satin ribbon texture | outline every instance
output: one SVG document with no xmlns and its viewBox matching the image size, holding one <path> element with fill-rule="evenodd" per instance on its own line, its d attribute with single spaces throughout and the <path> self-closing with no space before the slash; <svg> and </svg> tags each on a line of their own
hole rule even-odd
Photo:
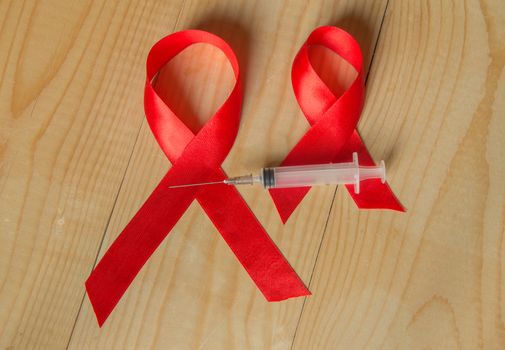
<svg viewBox="0 0 505 350">
<path fill-rule="evenodd" d="M 286 166 L 351 161 L 353 151 L 358 153 L 360 165 L 375 165 L 356 129 L 364 101 L 364 91 L 363 66 L 361 50 L 356 40 L 347 32 L 339 28 L 331 26 L 324 26 L 316 29 L 312 32 L 295 57 L 292 67 L 292 84 L 296 98 L 300 107 L 311 127 L 285 158 L 281 165 Z M 340 96 L 336 96 L 317 74 L 309 59 L 309 47 L 313 45 L 324 46 L 337 54 L 354 67 L 357 73 L 357 77 L 346 91 Z M 360 185 L 360 194 L 355 194 L 352 184 L 346 186 L 349 193 L 360 209 L 390 209 L 400 211 L 404 209 L 387 184 L 383 184 L 379 179 L 363 181 Z M 310 187 L 303 188 L 271 189 L 270 194 L 284 224 L 310 189 Z"/>
<path fill-rule="evenodd" d="M 221 181 L 227 178 L 221 166 L 234 142 L 239 126 L 242 101 L 242 93 L 238 62 L 233 51 L 224 40 L 210 33 L 197 30 L 185 30 L 165 37 L 153 46 L 147 58 L 147 74 L 145 86 L 145 113 L 152 132 L 163 151 L 173 165 L 140 209 L 109 248 L 86 281 L 86 289 L 100 326 L 103 324 L 139 271 L 177 222 L 195 198 L 196 199 L 252 279 L 268 301 L 278 301 L 293 297 L 311 294 L 277 248 L 235 188 L 227 185 L 221 185 L 179 188 L 168 188 L 172 185 L 196 182 Z M 226 101 L 196 135 L 169 108 L 156 93 L 151 83 L 160 69 L 171 59 L 187 47 L 198 42 L 213 45 L 222 51 L 230 62 L 237 82 Z"/>
</svg>

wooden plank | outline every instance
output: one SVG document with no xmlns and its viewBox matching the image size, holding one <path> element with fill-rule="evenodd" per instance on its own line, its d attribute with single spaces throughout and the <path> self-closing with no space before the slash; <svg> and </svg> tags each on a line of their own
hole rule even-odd
<svg viewBox="0 0 505 350">
<path fill-rule="evenodd" d="M 505 15 L 501 1 L 471 2 L 410 1 L 390 0 L 369 81 L 368 98 L 360 130 L 373 155 L 386 160 L 390 182 L 408 209 L 406 214 L 358 211 L 345 192 L 339 188 L 310 289 L 315 295 L 307 300 L 295 340 L 295 349 L 351 349 L 365 348 L 446 349 L 505 348 L 504 220 L 505 208 L 505 118 L 505 99 L 504 50 Z"/>
<path fill-rule="evenodd" d="M 280 303 L 267 303 L 253 284 L 197 203 L 193 203 L 182 219 L 145 266 L 102 329 L 98 328 L 88 300 L 84 302 L 69 348 L 226 348 L 285 349 L 290 348 L 303 301 L 301 298 Z M 255 2 L 230 0 L 215 2 L 187 1 L 177 28 L 200 28 L 210 30 L 228 40 L 238 54 L 245 77 L 246 96 L 239 136 L 223 168 L 230 174 L 240 174 L 271 164 L 278 164 L 307 129 L 307 123 L 299 110 L 291 90 L 290 73 L 292 58 L 307 36 L 316 26 L 324 24 L 339 24 L 355 33 L 365 49 L 366 63 L 370 59 L 385 8 L 385 2 L 352 1 L 333 3 L 323 2 L 261 1 Z M 334 193 L 334 187 L 312 190 L 287 225 L 283 226 L 267 193 L 259 188 L 245 188 L 239 189 L 249 205 L 304 281 L 309 282 L 323 230 Z M 232 84 L 229 68 L 220 53 L 211 48 L 194 46 L 170 63 L 160 80 L 166 98 L 183 114 L 190 114 L 196 124 L 209 117 L 226 95 L 226 88 Z M 102 255 L 170 166 L 144 123 L 101 251 Z M 177 105 L 182 100 L 188 105 Z"/>
<path fill-rule="evenodd" d="M 0 5 L 0 279 L 0 348 L 36 348 L 59 349 L 66 347 L 82 301 L 84 280 L 91 270 L 143 118 L 142 96 L 138 93 L 143 87 L 145 55 L 153 37 L 174 27 L 182 2 L 173 0 L 170 4 L 114 1 L 42 1 L 2 1 Z"/>
</svg>

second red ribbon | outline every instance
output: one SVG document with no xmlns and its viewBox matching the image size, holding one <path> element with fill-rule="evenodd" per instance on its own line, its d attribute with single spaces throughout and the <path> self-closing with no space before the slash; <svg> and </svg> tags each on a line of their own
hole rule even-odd
<svg viewBox="0 0 505 350">
<path fill-rule="evenodd" d="M 350 34 L 340 28 L 329 26 L 323 26 L 314 30 L 303 45 L 295 58 L 292 67 L 292 85 L 297 100 L 311 127 L 308 131 L 290 152 L 282 163 L 283 166 L 312 164 L 336 163 L 351 160 L 352 152 L 357 152 L 360 160 L 360 165 L 371 166 L 375 164 L 356 130 L 357 125 L 362 109 L 364 101 L 364 87 L 362 53 L 358 43 Z M 335 95 L 315 71 L 309 59 L 309 48 L 316 45 L 322 46 L 332 51 L 350 64 L 357 71 L 357 76 L 348 89 L 340 96 Z M 387 184 L 383 184 L 379 179 L 363 181 L 359 195 L 354 193 L 353 185 L 347 185 L 348 191 L 359 208 L 364 209 L 388 209 L 400 211 L 404 209 Z M 290 216 L 310 189 L 310 186 L 305 188 L 271 189 L 270 193 L 283 222 L 287 221 Z"/>
</svg>

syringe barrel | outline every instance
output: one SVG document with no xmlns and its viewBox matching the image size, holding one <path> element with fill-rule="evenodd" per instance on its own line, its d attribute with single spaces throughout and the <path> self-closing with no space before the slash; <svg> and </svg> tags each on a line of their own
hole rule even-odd
<svg viewBox="0 0 505 350">
<path fill-rule="evenodd" d="M 271 168 L 266 168 L 263 173 L 265 181 L 265 187 L 272 188 L 279 188 L 300 187 L 311 186 L 321 184 L 343 184 L 354 183 L 356 174 L 356 169 L 351 162 L 341 164 L 330 164 L 318 165 L 296 166 L 291 166 Z"/>
<path fill-rule="evenodd" d="M 360 167 L 358 161 L 357 154 L 353 153 L 353 162 L 346 163 L 324 164 L 267 168 L 263 169 L 261 176 L 261 181 L 265 188 L 278 188 L 305 187 L 324 184 L 353 184 L 355 187 L 355 192 L 359 194 L 359 185 L 360 181 L 373 178 L 378 178 L 385 182 L 385 169 L 383 161 L 380 166 L 376 166 Z"/>
</svg>

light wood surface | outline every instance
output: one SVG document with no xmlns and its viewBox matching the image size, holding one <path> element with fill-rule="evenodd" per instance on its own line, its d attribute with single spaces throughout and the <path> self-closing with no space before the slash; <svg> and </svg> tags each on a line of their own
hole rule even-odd
<svg viewBox="0 0 505 350">
<path fill-rule="evenodd" d="M 0 349 L 143 349 L 396 349 L 505 349 L 505 121 L 505 5 L 500 1 L 282 1 L 34 1 L 0 1 Z M 151 134 L 143 115 L 144 59 L 153 42 L 174 31 L 189 28 L 206 29 L 225 38 L 237 53 L 245 80 L 245 97 L 241 128 L 234 146 L 223 167 L 231 175 L 279 163 L 309 127 L 293 96 L 290 79 L 291 62 L 300 45 L 315 27 L 326 24 L 341 26 L 355 35 L 363 49 L 368 74 L 366 106 L 358 128 L 375 159 L 386 159 L 390 183 L 408 210 L 406 214 L 358 210 L 344 190 L 326 187 L 312 189 L 286 225 L 282 225 L 268 194 L 259 188 L 240 188 L 240 193 L 314 295 L 278 303 L 266 302 L 197 203 L 193 204 L 139 274 L 102 329 L 98 328 L 83 283 L 100 257 L 170 167 Z M 204 123 L 226 97 L 234 79 L 221 52 L 202 44 L 185 51 L 165 67 L 156 84 L 160 94 L 194 129 Z M 353 76 L 338 58 L 323 52 L 320 72 L 335 90 L 341 89 Z"/>
</svg>

